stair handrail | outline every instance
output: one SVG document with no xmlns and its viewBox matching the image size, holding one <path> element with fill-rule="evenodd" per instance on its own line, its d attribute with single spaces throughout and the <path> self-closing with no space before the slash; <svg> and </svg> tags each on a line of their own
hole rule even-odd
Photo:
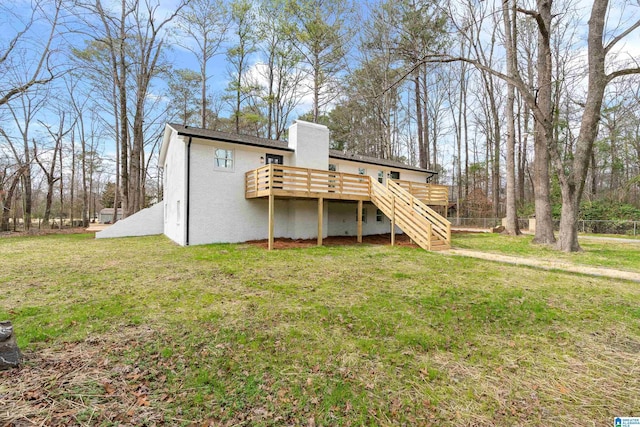
<svg viewBox="0 0 640 427">
<path fill-rule="evenodd" d="M 427 205 L 419 199 L 415 197 L 405 190 L 399 185 L 391 180 L 387 180 L 387 186 L 393 194 L 411 206 L 421 215 L 434 225 L 434 231 L 444 240 L 449 244 L 451 240 L 451 223 L 445 218 Z"/>
<path fill-rule="evenodd" d="M 371 179 L 371 201 L 377 206 L 417 244 L 425 250 L 431 250 L 433 237 L 433 224 L 403 199 L 394 195 L 390 189 Z"/>
</svg>

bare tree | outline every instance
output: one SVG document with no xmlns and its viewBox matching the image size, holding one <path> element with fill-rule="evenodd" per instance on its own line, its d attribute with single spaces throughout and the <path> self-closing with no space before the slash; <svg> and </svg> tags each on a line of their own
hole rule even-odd
<svg viewBox="0 0 640 427">
<path fill-rule="evenodd" d="M 514 103 L 515 105 L 515 88 L 512 82 L 507 82 L 506 118 L 507 122 L 507 155 L 506 164 L 507 172 L 506 199 L 506 223 L 505 230 L 507 234 L 514 235 L 520 234 L 517 215 L 515 167 L 515 143 L 516 137 L 515 114 Z M 517 47 L 517 31 L 515 15 L 515 0 L 503 0 L 503 20 L 505 40 L 507 74 L 512 80 L 517 71 L 516 51 Z"/>
<path fill-rule="evenodd" d="M 18 99 L 19 105 L 15 108 L 14 102 L 7 104 L 11 116 L 18 133 L 16 137 L 10 135 L 0 126 L 0 134 L 7 143 L 21 172 L 20 179 L 22 187 L 23 207 L 23 220 L 25 230 L 29 230 L 31 226 L 32 210 L 32 168 L 33 155 L 30 142 L 32 137 L 31 132 L 31 126 L 38 112 L 44 107 L 46 98 L 41 91 L 32 91 L 23 93 Z"/>
<path fill-rule="evenodd" d="M 51 126 L 39 120 L 40 125 L 45 127 L 53 142 L 52 149 L 52 153 L 49 157 L 48 166 L 42 158 L 43 153 L 41 153 L 34 138 L 33 141 L 33 157 L 45 175 L 47 184 L 46 204 L 43 219 L 43 224 L 48 227 L 49 223 L 55 183 L 62 180 L 62 167 L 60 167 L 59 175 L 56 175 L 56 167 L 58 161 L 62 162 L 62 148 L 63 138 L 75 127 L 75 122 L 71 125 L 65 124 L 66 116 L 66 112 L 61 109 L 57 111 L 59 117 L 59 121 L 57 129 L 53 130 Z M 61 204 L 63 203 L 62 192 L 62 184 L 60 185 L 61 197 Z"/>
<path fill-rule="evenodd" d="M 81 5 L 96 14 L 100 23 L 93 22 L 90 18 L 86 23 L 91 30 L 96 52 L 86 57 L 91 58 L 99 57 L 108 64 L 114 97 L 118 102 L 113 106 L 115 125 L 119 130 L 116 134 L 116 151 L 119 151 L 116 167 L 120 171 L 116 176 L 116 186 L 122 191 L 116 191 L 116 202 L 121 192 L 124 216 L 131 215 L 144 207 L 145 153 L 144 121 L 147 117 L 148 96 L 152 81 L 165 67 L 161 60 L 165 40 L 167 36 L 166 27 L 177 15 L 185 5 L 184 1 L 180 2 L 173 11 L 163 16 L 158 2 L 151 0 L 122 0 L 113 11 L 104 7 L 100 0 Z M 129 98 L 133 99 L 130 106 Z"/>
<path fill-rule="evenodd" d="M 55 71 L 51 61 L 53 41 L 57 33 L 61 8 L 63 0 L 54 0 L 53 5 L 53 14 L 43 10 L 48 2 L 44 0 L 37 0 L 32 7 L 32 12 L 26 23 L 22 27 L 8 42 L 6 46 L 0 46 L 0 80 L 4 83 L 0 89 L 0 106 L 6 104 L 13 98 L 30 90 L 33 86 L 46 85 L 56 78 L 60 74 Z M 22 43 L 29 43 L 31 48 L 36 44 L 32 41 L 25 40 L 35 25 L 39 25 L 41 21 L 46 21 L 49 26 L 49 31 L 44 41 L 32 63 L 21 47 Z M 16 18 L 10 9 L 2 6 L 0 11 L 5 17 Z M 3 25 L 3 31 L 12 29 L 10 25 Z M 16 73 L 16 69 L 21 69 L 25 72 Z"/>
<path fill-rule="evenodd" d="M 601 117 L 601 110 L 606 87 L 614 79 L 633 74 L 640 74 L 637 57 L 630 61 L 629 66 L 623 66 L 607 72 L 605 68 L 605 63 L 608 55 L 612 57 L 612 50 L 629 35 L 640 27 L 640 18 L 626 28 L 615 32 L 608 41 L 605 41 L 605 25 L 609 4 L 608 0 L 594 0 L 590 15 L 589 23 L 587 56 L 588 62 L 588 74 L 587 95 L 581 118 L 579 134 L 570 161 L 564 162 L 556 145 L 549 146 L 552 160 L 559 178 L 562 196 L 562 208 L 558 249 L 565 251 L 574 251 L 581 250 L 578 241 L 577 222 L 580 203 L 583 193 L 594 143 L 598 133 L 598 127 Z"/>
</svg>

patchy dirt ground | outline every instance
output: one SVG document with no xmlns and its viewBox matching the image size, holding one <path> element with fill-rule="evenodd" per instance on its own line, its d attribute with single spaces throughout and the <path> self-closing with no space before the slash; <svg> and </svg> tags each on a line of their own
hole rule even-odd
<svg viewBox="0 0 640 427">
<path fill-rule="evenodd" d="M 274 242 L 274 249 L 303 248 L 312 247 L 317 245 L 317 239 L 295 239 L 277 238 Z M 336 237 L 330 237 L 323 239 L 323 245 L 330 246 L 335 246 L 354 245 L 358 244 L 356 236 L 338 236 Z M 377 235 L 363 236 L 363 243 L 375 245 L 390 245 L 390 233 Z M 402 246 L 409 246 L 418 248 L 418 246 L 410 242 L 410 239 L 405 235 L 396 235 L 396 244 Z M 266 248 L 268 247 L 268 242 L 265 238 L 264 240 L 260 240 L 245 242 L 251 245 Z"/>
<path fill-rule="evenodd" d="M 66 343 L 60 348 L 45 348 L 24 354 L 25 364 L 20 368 L 0 372 L 0 426 L 9 427 L 89 425 L 123 425 L 128 426 L 165 424 L 163 407 L 170 398 L 162 392 L 162 378 L 154 377 L 154 373 L 133 364 L 127 364 L 123 355 L 128 347 L 137 345 L 155 333 L 150 329 L 137 327 L 122 331 L 122 335 L 118 334 L 119 340 L 90 339 L 79 343 Z M 155 389 L 151 390 L 150 377 L 154 379 Z"/>
<path fill-rule="evenodd" d="M 0 232 L 0 238 L 22 237 L 33 236 L 40 236 L 54 234 L 76 234 L 87 233 L 87 229 L 80 227 L 74 227 L 76 228 L 54 229 L 39 229 L 35 228 L 28 231 L 16 231 Z"/>
</svg>

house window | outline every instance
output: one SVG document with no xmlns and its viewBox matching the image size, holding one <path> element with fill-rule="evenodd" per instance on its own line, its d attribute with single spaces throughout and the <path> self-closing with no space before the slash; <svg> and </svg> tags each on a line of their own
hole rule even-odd
<svg viewBox="0 0 640 427">
<path fill-rule="evenodd" d="M 384 218 L 384 216 L 381 210 L 379 209 L 377 209 L 376 212 L 376 222 L 383 222 Z"/>
<path fill-rule="evenodd" d="M 366 175 L 366 169 L 364 168 L 358 168 L 358 174 L 363 176 Z M 363 182 L 364 180 L 365 182 L 364 178 L 360 178 L 359 181 Z"/>
<path fill-rule="evenodd" d="M 215 155 L 214 168 L 220 169 L 233 170 L 234 164 L 234 151 L 230 149 L 225 149 L 215 148 Z"/>
<path fill-rule="evenodd" d="M 395 180 L 399 180 L 400 178 L 400 172 L 395 171 L 391 171 L 390 174 L 390 178 Z"/>
<path fill-rule="evenodd" d="M 336 186 L 336 175 L 331 174 L 330 176 L 329 174 L 328 187 L 330 188 L 329 192 L 334 192 L 333 188 L 337 187 Z M 336 172 L 337 170 L 337 165 L 335 164 L 329 164 L 328 166 L 328 170 L 332 172 Z"/>
<path fill-rule="evenodd" d="M 384 181 L 384 171 L 378 171 L 378 181 L 379 183 L 383 183 Z"/>
<path fill-rule="evenodd" d="M 367 222 L 367 210 L 368 209 L 364 208 L 362 210 L 362 222 L 365 223 Z M 357 209 L 356 212 L 356 222 L 358 218 L 357 217 Z"/>
</svg>

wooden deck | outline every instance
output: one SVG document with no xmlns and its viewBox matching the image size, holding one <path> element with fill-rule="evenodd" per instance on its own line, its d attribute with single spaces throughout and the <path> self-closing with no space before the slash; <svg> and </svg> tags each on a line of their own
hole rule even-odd
<svg viewBox="0 0 640 427">
<path fill-rule="evenodd" d="M 245 197 L 249 199 L 272 196 L 290 198 L 320 198 L 332 200 L 371 201 L 371 181 L 370 176 L 278 165 L 267 165 L 255 170 L 250 171 L 245 174 Z M 448 191 L 446 186 L 442 185 L 413 182 L 404 180 L 393 180 L 401 187 L 426 205 L 439 206 L 448 206 Z"/>
<path fill-rule="evenodd" d="M 386 187 L 369 176 L 271 164 L 245 173 L 245 195 L 246 199 L 259 198 L 268 198 L 268 249 L 273 249 L 274 233 L 275 198 L 312 198 L 318 200 L 317 217 L 318 221 L 317 240 L 318 245 L 322 245 L 324 200 L 357 201 L 357 241 L 362 243 L 362 215 L 364 202 L 371 202 L 391 220 L 391 242 L 393 246 L 396 225 L 402 230 L 416 243 L 425 250 L 440 250 L 450 248 L 451 234 L 449 221 L 430 208 L 429 204 L 443 206 L 448 205 L 448 193 L 445 186 L 388 179 Z"/>
</svg>

